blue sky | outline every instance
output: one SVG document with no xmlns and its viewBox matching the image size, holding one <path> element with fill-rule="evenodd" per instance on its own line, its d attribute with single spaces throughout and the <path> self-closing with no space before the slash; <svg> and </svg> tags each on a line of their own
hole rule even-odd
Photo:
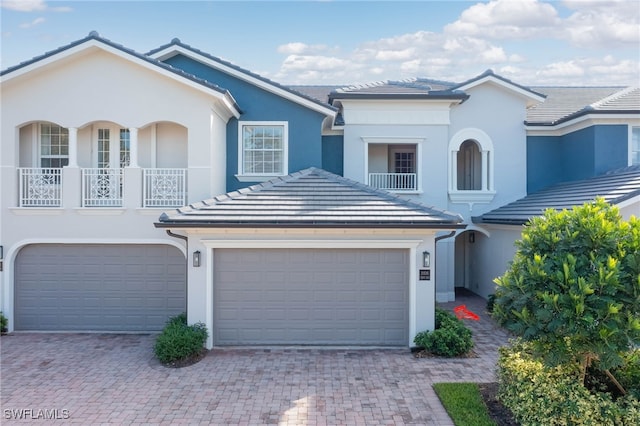
<svg viewBox="0 0 640 426">
<path fill-rule="evenodd" d="M 93 29 L 104 37 L 142 53 L 169 42 L 176 37 L 185 43 L 284 84 L 348 84 L 416 77 L 425 77 L 460 82 L 473 77 L 490 68 L 500 75 L 526 85 L 640 85 L 640 3 L 636 0 L 593 1 L 589 0 L 548 1 L 532 0 L 450 1 L 257 1 L 125 1 L 1 0 L 1 69 L 6 68 L 84 37 Z"/>
</svg>

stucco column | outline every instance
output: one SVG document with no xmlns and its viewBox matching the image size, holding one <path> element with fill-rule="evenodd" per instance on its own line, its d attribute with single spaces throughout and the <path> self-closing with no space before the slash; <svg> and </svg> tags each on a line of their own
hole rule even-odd
<svg viewBox="0 0 640 426">
<path fill-rule="evenodd" d="M 138 164 L 138 128 L 129 128 L 130 144 L 130 158 L 129 167 L 139 167 Z"/>
<path fill-rule="evenodd" d="M 458 151 L 451 151 L 450 177 L 450 179 L 451 185 L 450 190 L 455 191 L 458 189 L 457 186 L 457 157 Z"/>
<path fill-rule="evenodd" d="M 482 161 L 481 176 L 482 184 L 481 188 L 484 192 L 489 190 L 488 185 L 488 151 L 483 150 L 481 153 L 482 157 Z"/>
<path fill-rule="evenodd" d="M 68 130 L 68 167 L 78 168 L 77 157 L 78 148 L 77 137 L 78 129 L 71 126 Z"/>
</svg>

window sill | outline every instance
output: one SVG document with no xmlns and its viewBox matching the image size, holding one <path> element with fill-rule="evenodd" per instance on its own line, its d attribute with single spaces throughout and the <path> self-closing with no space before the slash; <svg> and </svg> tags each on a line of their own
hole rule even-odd
<svg viewBox="0 0 640 426">
<path fill-rule="evenodd" d="M 449 196 L 450 200 L 455 203 L 488 203 L 492 201 L 495 196 L 496 192 L 494 191 L 462 191 L 458 190 L 454 191 L 449 190 Z"/>
<path fill-rule="evenodd" d="M 280 177 L 286 176 L 286 174 L 280 174 L 276 175 L 235 175 L 236 179 L 241 182 L 263 182 Z"/>
</svg>

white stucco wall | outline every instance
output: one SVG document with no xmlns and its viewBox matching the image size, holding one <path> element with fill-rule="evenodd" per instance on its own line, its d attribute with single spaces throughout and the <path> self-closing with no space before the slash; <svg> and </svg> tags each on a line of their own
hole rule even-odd
<svg viewBox="0 0 640 426">
<path fill-rule="evenodd" d="M 308 229 L 270 229 L 266 230 L 220 229 L 191 229 L 189 230 L 176 230 L 177 234 L 186 232 L 188 236 L 188 321 L 192 323 L 201 321 L 207 325 L 210 336 L 206 346 L 212 348 L 213 312 L 213 258 L 216 248 L 343 248 L 387 248 L 408 249 L 412 255 L 410 259 L 409 282 L 410 305 L 409 332 L 410 341 L 406 345 L 412 347 L 415 334 L 420 331 L 433 329 L 435 319 L 434 315 L 436 278 L 432 275 L 431 281 L 419 281 L 419 269 L 422 269 L 422 251 L 434 252 L 435 230 L 389 230 L 355 229 L 318 230 Z M 191 260 L 192 253 L 197 250 L 202 253 L 202 263 L 200 267 L 193 267 Z"/>
<path fill-rule="evenodd" d="M 470 128 L 479 129 L 488 135 L 493 145 L 493 163 L 494 179 L 493 186 L 496 192 L 494 198 L 488 203 L 476 203 L 470 206 L 469 204 L 449 202 L 446 207 L 463 215 L 468 222 L 472 216 L 476 216 L 526 196 L 526 132 L 523 124 L 526 117 L 525 101 L 518 95 L 500 86 L 490 83 L 485 84 L 466 90 L 470 97 L 466 102 L 453 108 L 451 112 L 451 125 L 449 129 L 449 137 L 453 137 L 458 131 Z"/>
<path fill-rule="evenodd" d="M 140 169 L 125 168 L 125 203 L 124 207 L 102 208 L 81 208 L 80 168 L 63 168 L 63 206 L 50 208 L 18 208 L 18 167 L 38 167 L 36 127 L 31 124 L 46 121 L 78 129 L 78 163 L 80 167 L 95 167 L 94 128 L 105 123 L 120 128 L 138 128 L 140 167 L 173 167 L 188 168 L 188 202 L 196 202 L 225 192 L 226 148 L 226 123 L 232 114 L 222 103 L 220 95 L 191 82 L 157 72 L 146 65 L 94 46 L 58 61 L 48 58 L 40 68 L 3 77 L 2 85 L 0 172 L 0 244 L 4 249 L 3 271 L 0 275 L 0 309 L 11 316 L 13 307 L 13 265 L 20 248 L 26 244 L 41 243 L 156 243 L 183 246 L 184 242 L 168 236 L 165 231 L 153 227 L 163 209 L 140 209 L 142 192 Z M 158 158 L 152 158 L 152 138 Z M 129 197 L 129 190 L 136 186 L 138 192 Z"/>
</svg>

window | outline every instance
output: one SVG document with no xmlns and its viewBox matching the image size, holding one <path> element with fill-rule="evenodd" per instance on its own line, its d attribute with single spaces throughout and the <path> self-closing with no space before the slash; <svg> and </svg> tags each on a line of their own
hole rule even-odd
<svg viewBox="0 0 640 426">
<path fill-rule="evenodd" d="M 126 167 L 130 165 L 130 133 L 129 129 L 120 129 L 120 168 Z"/>
<path fill-rule="evenodd" d="M 51 123 L 42 123 L 40 126 L 40 166 L 43 168 L 61 168 L 69 164 L 69 138 L 68 129 L 59 126 Z"/>
<path fill-rule="evenodd" d="M 240 131 L 239 174 L 251 176 L 255 178 L 263 177 L 275 176 L 287 174 L 287 156 L 288 128 L 287 123 L 255 123 L 245 122 L 240 124 Z"/>
<path fill-rule="evenodd" d="M 640 127 L 632 127 L 632 133 L 631 138 L 630 161 L 631 165 L 640 165 Z"/>
<path fill-rule="evenodd" d="M 449 197 L 453 202 L 468 203 L 488 203 L 494 198 L 495 194 L 493 178 L 493 144 L 489 136 L 480 129 L 469 128 L 461 130 L 455 134 L 449 143 Z"/>
<path fill-rule="evenodd" d="M 98 157 L 97 168 L 109 168 L 110 164 L 110 129 L 104 129 L 100 128 L 102 129 L 98 129 L 97 151 Z"/>
<path fill-rule="evenodd" d="M 479 148 L 475 141 L 471 140 L 466 140 L 461 145 L 457 155 L 457 190 L 482 190 L 482 164 L 481 153 Z"/>
</svg>

